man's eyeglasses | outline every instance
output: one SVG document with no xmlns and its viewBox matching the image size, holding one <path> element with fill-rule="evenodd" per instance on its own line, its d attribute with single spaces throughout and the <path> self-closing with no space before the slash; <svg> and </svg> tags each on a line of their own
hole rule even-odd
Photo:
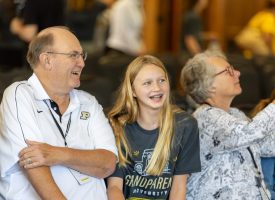
<svg viewBox="0 0 275 200">
<path fill-rule="evenodd" d="M 233 66 L 231 65 L 227 66 L 229 67 L 225 67 L 227 68 L 215 74 L 214 73 L 214 77 L 219 75 L 225 72 L 229 72 L 227 73 L 231 76 L 234 76 L 234 72 L 235 70 Z"/>
<path fill-rule="evenodd" d="M 53 52 L 47 52 L 45 53 L 51 54 L 55 54 L 66 55 L 75 60 L 79 59 L 80 57 L 81 56 L 84 61 L 86 60 L 87 56 L 87 52 L 83 52 L 81 53 L 77 52 L 67 53 Z"/>
</svg>

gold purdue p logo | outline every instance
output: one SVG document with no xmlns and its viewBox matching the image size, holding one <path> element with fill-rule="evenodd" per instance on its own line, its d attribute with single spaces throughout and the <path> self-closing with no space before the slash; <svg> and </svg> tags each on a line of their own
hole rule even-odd
<svg viewBox="0 0 275 200">
<path fill-rule="evenodd" d="M 82 111 L 81 114 L 80 119 L 85 120 L 86 120 L 90 117 L 90 113 L 85 111 Z"/>
</svg>

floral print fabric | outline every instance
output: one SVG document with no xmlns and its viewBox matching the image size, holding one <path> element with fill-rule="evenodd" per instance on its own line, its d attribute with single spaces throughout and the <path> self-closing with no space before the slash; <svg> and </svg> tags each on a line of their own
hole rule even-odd
<svg viewBox="0 0 275 200">
<path fill-rule="evenodd" d="M 191 175 L 188 180 L 187 191 L 187 200 L 213 200 L 217 199 L 226 200 L 257 200 L 268 199 L 266 194 L 270 195 L 262 181 L 261 180 L 262 188 L 257 187 L 257 182 L 255 177 L 257 173 L 253 160 L 248 148 L 250 148 L 257 166 L 261 172 L 260 156 L 264 156 L 268 157 L 275 156 L 275 105 L 270 103 L 267 107 L 251 120 L 244 115 L 246 114 L 235 108 L 230 108 L 229 112 L 225 112 L 224 110 L 207 105 L 203 105 L 194 112 L 194 116 L 198 121 L 200 135 L 201 157 L 202 171 Z M 263 178 L 261 173 L 260 178 Z"/>
</svg>

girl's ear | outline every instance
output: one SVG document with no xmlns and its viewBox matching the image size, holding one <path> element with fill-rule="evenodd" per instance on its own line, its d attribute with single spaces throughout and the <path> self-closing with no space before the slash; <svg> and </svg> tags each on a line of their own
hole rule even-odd
<svg viewBox="0 0 275 200">
<path fill-rule="evenodd" d="M 133 97 L 137 97 L 135 91 L 133 87 L 132 86 L 132 91 Z"/>
</svg>

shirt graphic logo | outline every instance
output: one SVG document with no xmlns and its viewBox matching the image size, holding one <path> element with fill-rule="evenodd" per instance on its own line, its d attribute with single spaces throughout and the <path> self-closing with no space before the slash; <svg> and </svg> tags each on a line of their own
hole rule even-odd
<svg viewBox="0 0 275 200">
<path fill-rule="evenodd" d="M 147 149 L 143 151 L 142 157 L 140 161 L 135 161 L 135 163 L 134 170 L 140 174 L 140 175 L 144 176 L 148 176 L 150 174 L 147 174 L 145 168 L 146 170 L 147 165 L 148 165 L 152 155 L 153 151 L 153 149 Z M 169 168 L 169 163 L 167 163 L 163 171 L 163 173 L 170 173 L 171 170 Z"/>
<path fill-rule="evenodd" d="M 139 157 L 139 151 L 134 151 L 133 154 L 133 156 L 137 157 L 138 155 Z"/>
<path fill-rule="evenodd" d="M 90 117 L 90 113 L 86 111 L 82 111 L 81 114 L 80 119 L 85 120 L 86 120 Z"/>
</svg>

